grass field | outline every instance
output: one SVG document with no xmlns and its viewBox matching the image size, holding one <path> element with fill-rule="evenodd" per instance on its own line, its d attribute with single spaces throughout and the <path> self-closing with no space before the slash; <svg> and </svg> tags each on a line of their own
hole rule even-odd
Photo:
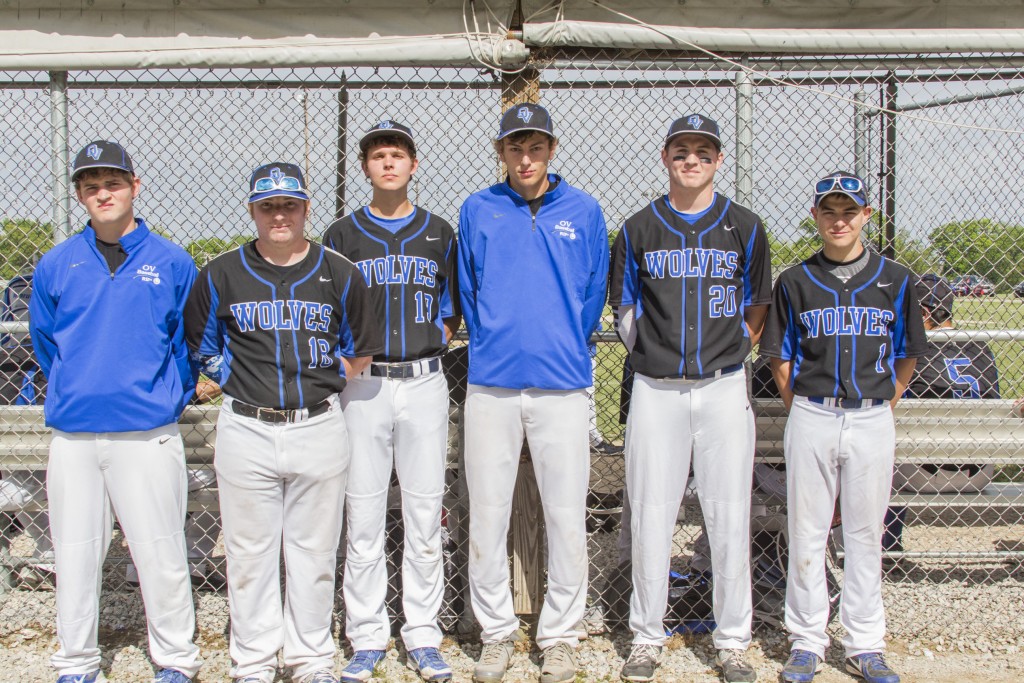
<svg viewBox="0 0 1024 683">
<path fill-rule="evenodd" d="M 607 440 L 621 443 L 624 433 L 624 425 L 619 425 L 619 408 L 622 365 L 626 355 L 625 349 L 618 341 L 598 344 L 597 367 L 595 375 L 595 400 L 598 416 L 598 427 Z M 954 307 L 954 319 L 958 328 L 965 330 L 1024 330 L 1024 299 L 1010 295 L 984 298 L 957 298 Z M 989 343 L 995 357 L 999 373 L 1001 394 L 1003 398 L 1013 398 L 1024 397 L 1024 341 L 998 341 Z M 607 310 L 605 318 L 605 329 L 610 329 L 611 313 Z"/>
</svg>

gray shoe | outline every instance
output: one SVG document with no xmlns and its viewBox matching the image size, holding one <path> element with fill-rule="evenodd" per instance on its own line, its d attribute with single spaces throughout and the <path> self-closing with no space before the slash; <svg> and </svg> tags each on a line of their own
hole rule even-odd
<svg viewBox="0 0 1024 683">
<path fill-rule="evenodd" d="M 514 638 L 507 638 L 496 643 L 490 643 L 484 644 L 480 657 L 474 669 L 473 680 L 477 683 L 495 683 L 503 680 L 505 673 L 509 667 L 511 656 L 514 650 Z"/>
<path fill-rule="evenodd" d="M 723 679 L 728 683 L 753 683 L 757 678 L 755 670 L 747 661 L 745 657 L 745 650 L 733 649 L 720 649 L 717 654 L 716 661 L 722 672 Z"/>
<path fill-rule="evenodd" d="M 658 660 L 662 650 L 661 646 L 646 644 L 633 644 L 629 655 L 621 671 L 620 676 L 623 681 L 645 682 L 652 681 L 658 664 Z"/>
<path fill-rule="evenodd" d="M 540 679 L 541 683 L 562 683 L 574 681 L 577 673 L 578 665 L 575 648 L 566 643 L 562 642 L 547 648 L 543 652 L 543 660 Z"/>
</svg>

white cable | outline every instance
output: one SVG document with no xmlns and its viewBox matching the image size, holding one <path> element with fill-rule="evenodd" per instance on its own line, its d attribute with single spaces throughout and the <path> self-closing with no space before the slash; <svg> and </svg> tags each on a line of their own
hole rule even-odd
<svg viewBox="0 0 1024 683">
<path fill-rule="evenodd" d="M 940 120 L 890 109 L 886 107 L 856 100 L 837 93 L 832 93 L 812 87 L 792 82 L 772 75 L 723 56 L 689 41 L 672 35 L 635 17 L 602 4 L 599 0 L 589 0 L 595 6 L 662 35 L 670 40 L 692 48 L 713 58 L 731 65 L 748 73 L 770 81 L 779 85 L 806 91 L 880 112 L 888 113 L 893 115 L 934 125 L 986 132 L 1024 135 L 1024 130 L 987 127 Z"/>
<path fill-rule="evenodd" d="M 515 69 L 507 69 L 497 64 L 493 54 L 488 56 L 484 47 L 483 36 L 501 39 L 507 34 L 507 28 L 500 28 L 500 32 L 488 33 L 481 33 L 472 0 L 463 0 L 462 9 L 462 16 L 464 28 L 464 35 L 470 48 L 471 57 L 478 63 L 488 69 L 505 74 L 520 74 L 528 68 L 528 63 Z M 475 31 L 471 32 L 469 28 L 469 16 L 471 12 Z M 488 12 L 491 10 L 484 2 Z M 496 22 L 500 24 L 495 16 Z"/>
</svg>

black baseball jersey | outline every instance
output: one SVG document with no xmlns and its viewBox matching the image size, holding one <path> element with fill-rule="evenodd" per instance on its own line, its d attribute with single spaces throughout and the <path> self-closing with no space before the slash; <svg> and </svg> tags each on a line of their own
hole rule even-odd
<svg viewBox="0 0 1024 683">
<path fill-rule="evenodd" d="M 940 341 L 928 343 L 926 355 L 918 360 L 913 377 L 904 396 L 916 398 L 1000 398 L 997 370 L 993 353 L 987 344 L 971 341 Z"/>
<path fill-rule="evenodd" d="M 373 359 L 380 362 L 400 362 L 441 355 L 446 347 L 442 320 L 459 314 L 456 267 L 457 251 L 454 230 L 446 221 L 416 206 L 411 222 L 394 233 L 378 224 L 365 207 L 332 223 L 321 238 L 324 245 L 339 252 L 353 262 L 362 274 L 368 287 L 384 340 L 384 350 Z"/>
<path fill-rule="evenodd" d="M 613 244 L 609 291 L 612 307 L 635 305 L 636 341 L 629 361 L 636 372 L 655 378 L 702 378 L 721 369 L 742 363 L 750 351 L 750 340 L 744 318 L 744 308 L 770 303 L 771 270 L 768 240 L 758 215 L 717 193 L 711 207 L 692 225 L 673 210 L 666 197 L 659 198 L 627 220 Z"/>
<path fill-rule="evenodd" d="M 919 358 L 927 352 L 927 345 L 921 312 L 914 286 L 914 276 L 908 269 L 875 253 L 869 253 L 867 266 L 844 283 L 825 269 L 819 252 L 800 264 L 786 270 L 775 284 L 772 304 L 760 343 L 760 354 L 793 362 L 790 387 L 796 395 L 806 396 L 889 400 L 895 396 L 894 359 Z"/>
<path fill-rule="evenodd" d="M 289 266 L 275 266 L 260 256 L 254 240 L 211 261 L 200 274 L 187 301 L 185 312 L 186 340 L 192 352 L 203 357 L 223 355 L 222 388 L 231 397 L 256 406 L 283 409 L 311 407 L 344 388 L 346 380 L 340 357 L 364 357 L 380 353 L 383 345 L 366 286 L 357 268 L 341 255 L 312 243 L 303 261 Z"/>
</svg>

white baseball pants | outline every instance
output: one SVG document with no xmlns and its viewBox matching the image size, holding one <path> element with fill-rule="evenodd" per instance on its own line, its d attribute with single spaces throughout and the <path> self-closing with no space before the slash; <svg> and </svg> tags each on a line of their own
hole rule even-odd
<svg viewBox="0 0 1024 683">
<path fill-rule="evenodd" d="M 283 649 L 284 665 L 292 667 L 295 680 L 320 669 L 332 669 L 335 646 L 331 632 L 338 544 L 341 531 L 344 493 L 349 460 L 348 434 L 336 394 L 329 412 L 304 421 L 292 423 L 268 423 L 232 413 L 231 398 L 226 396 L 218 422 L 215 461 L 226 553 L 231 633 L 229 651 L 233 661 L 231 677 L 264 676 L 268 682 L 274 677 L 278 650 Z M 280 560 L 283 547 L 286 570 L 286 593 L 283 608 L 280 591 Z"/>
<path fill-rule="evenodd" d="M 574 647 L 579 643 L 574 627 L 584 616 L 588 579 L 588 560 L 585 521 L 587 492 L 589 480 L 588 401 L 585 389 L 562 391 L 531 389 L 516 390 L 469 384 L 465 409 L 465 465 L 470 504 L 469 584 L 472 604 L 484 644 L 502 641 L 520 627 L 511 596 L 507 539 L 515 484 L 524 435 L 528 442 L 543 508 L 547 537 L 547 590 L 537 626 L 537 645 L 543 649 L 564 641 Z"/>
<path fill-rule="evenodd" d="M 191 678 L 200 668 L 199 651 L 192 641 L 195 620 L 183 532 L 186 509 L 186 472 L 183 446 L 176 423 L 148 431 L 113 433 L 68 433 L 54 430 L 47 472 L 47 489 L 57 577 L 56 592 L 59 651 L 50 658 L 59 675 L 85 674 L 99 668 L 100 652 L 97 642 L 99 597 L 103 564 L 112 533 L 111 506 L 118 519 L 138 571 L 147 620 L 151 661 L 159 668 L 175 668 Z"/>
<path fill-rule="evenodd" d="M 881 590 L 881 540 L 885 513 L 888 505 L 893 471 L 895 436 L 893 413 L 887 403 L 875 407 L 851 410 L 821 406 L 796 396 L 785 428 L 784 443 L 786 460 L 789 551 L 785 620 L 792 648 L 807 650 L 822 658 L 829 643 L 826 633 L 828 602 L 825 569 L 826 544 L 837 496 L 840 497 L 845 556 L 839 623 L 847 630 L 843 641 L 847 657 L 884 650 L 885 621 Z"/>
<path fill-rule="evenodd" d="M 346 633 L 354 650 L 386 650 L 391 631 L 386 605 L 388 579 L 385 552 L 385 528 L 392 469 L 397 468 L 401 491 L 404 528 L 404 552 L 402 566 L 402 596 L 405 621 L 401 632 L 406 648 L 440 647 L 442 636 L 437 620 L 444 592 L 442 560 L 441 513 L 445 482 L 448 416 L 448 387 L 442 371 L 407 379 L 391 379 L 371 376 L 368 370 L 349 381 L 341 397 L 351 445 L 351 461 L 346 493 L 346 507 L 348 518 L 344 586 Z"/>
<path fill-rule="evenodd" d="M 750 643 L 752 611 L 749 532 L 754 443 L 754 417 L 748 400 L 744 372 L 738 371 L 718 378 L 699 380 L 666 379 L 660 380 L 636 374 L 626 432 L 626 483 L 631 512 L 633 594 L 630 603 L 630 626 L 635 644 L 662 645 L 666 639 L 663 622 L 667 604 L 670 562 L 678 512 L 685 493 L 692 451 L 694 477 L 710 543 L 713 578 L 713 605 L 716 624 L 713 640 L 716 649 L 746 649 Z"/>
</svg>

